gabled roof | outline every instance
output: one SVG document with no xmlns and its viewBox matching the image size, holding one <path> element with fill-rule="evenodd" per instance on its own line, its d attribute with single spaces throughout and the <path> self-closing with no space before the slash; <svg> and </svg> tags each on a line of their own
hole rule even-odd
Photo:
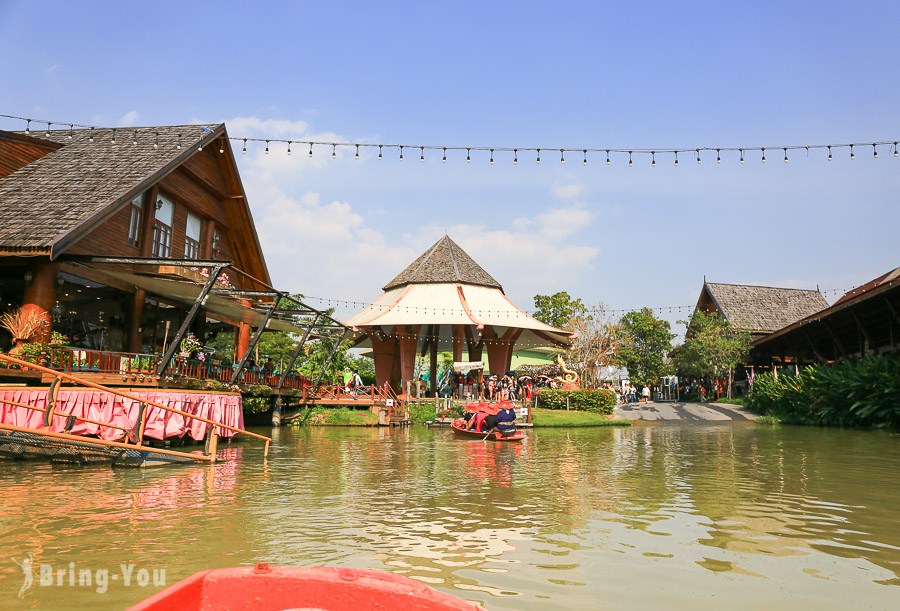
<svg viewBox="0 0 900 611">
<path fill-rule="evenodd" d="M 45 254 L 55 257 L 87 230 L 100 223 L 121 205 L 167 175 L 196 152 L 197 148 L 224 134 L 224 124 L 204 126 L 196 125 L 89 129 L 36 131 L 26 136 L 20 132 L 11 135 L 19 141 L 23 138 L 53 142 L 62 146 L 0 178 L 0 250 L 28 254 Z"/>
<path fill-rule="evenodd" d="M 502 290 L 502 286 L 454 242 L 446 234 L 384 287 L 384 291 L 410 284 L 447 283 L 461 283 L 488 287 Z"/>
<path fill-rule="evenodd" d="M 836 306 L 857 298 L 883 284 L 888 283 L 900 277 L 900 266 L 894 269 L 865 284 L 855 288 L 847 292 L 839 299 L 831 306 Z"/>
<path fill-rule="evenodd" d="M 735 327 L 757 333 L 768 333 L 776 331 L 828 307 L 827 303 L 818 290 L 792 289 L 731 284 L 705 283 L 699 302 L 703 302 L 704 292 L 709 296 L 719 313 Z"/>
</svg>

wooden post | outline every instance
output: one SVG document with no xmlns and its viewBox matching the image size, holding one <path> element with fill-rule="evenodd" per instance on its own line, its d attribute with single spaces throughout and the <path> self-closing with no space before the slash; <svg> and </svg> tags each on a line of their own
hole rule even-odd
<svg viewBox="0 0 900 611">
<path fill-rule="evenodd" d="M 218 436 L 215 431 L 215 427 L 211 426 L 208 452 L 210 459 L 211 464 L 216 462 L 217 442 Z"/>
</svg>

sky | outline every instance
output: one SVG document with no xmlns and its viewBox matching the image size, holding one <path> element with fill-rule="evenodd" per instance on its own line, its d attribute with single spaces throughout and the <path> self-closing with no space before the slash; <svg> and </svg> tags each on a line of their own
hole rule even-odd
<svg viewBox="0 0 900 611">
<path fill-rule="evenodd" d="M 352 149 L 317 148 L 312 158 L 297 145 L 288 157 L 285 144 L 253 145 L 235 155 L 273 281 L 278 288 L 305 294 L 311 306 L 334 305 L 345 319 L 361 308 L 337 301 L 372 302 L 391 279 L 446 232 L 486 269 L 520 308 L 533 309 L 533 295 L 560 291 L 615 311 L 655 306 L 672 323 L 686 317 L 704 281 L 832 290 L 854 287 L 900 265 L 897 233 L 900 162 L 885 144 L 874 159 L 871 146 L 835 150 L 832 163 L 824 150 L 790 151 L 787 165 L 781 147 L 900 140 L 900 47 L 897 43 L 899 2 L 532 2 L 384 3 L 304 2 L 62 2 L 0 0 L 0 114 L 102 126 L 124 126 L 225 122 L 229 136 L 335 142 L 544 149 L 537 165 L 534 152 L 496 153 L 493 166 L 487 152 L 450 151 L 444 164 L 436 151 L 403 150 L 385 149 L 383 161 L 366 148 L 355 161 Z M 559 149 L 694 149 L 703 147 L 748 148 L 742 165 L 737 152 L 701 153 L 701 165 L 691 153 L 657 155 L 655 168 L 646 155 L 613 155 L 608 167 L 603 153 L 569 154 L 561 165 Z M 0 119 L 0 129 L 23 129 L 22 122 Z"/>
</svg>

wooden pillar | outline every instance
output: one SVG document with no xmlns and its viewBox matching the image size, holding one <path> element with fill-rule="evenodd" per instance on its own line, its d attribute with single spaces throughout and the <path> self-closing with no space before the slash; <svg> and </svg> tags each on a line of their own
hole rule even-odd
<svg viewBox="0 0 900 611">
<path fill-rule="evenodd" d="M 47 323 L 44 327 L 42 341 L 48 342 L 52 328 L 52 319 L 49 313 L 55 302 L 56 298 L 55 290 L 59 264 L 48 261 L 35 261 L 29 268 L 32 278 L 30 282 L 26 284 L 23 297 L 23 311 L 32 311 L 46 319 Z"/>
<path fill-rule="evenodd" d="M 458 362 L 462 361 L 463 337 L 463 329 L 462 325 L 452 325 L 451 329 L 452 329 L 453 358 L 454 362 Z"/>
<path fill-rule="evenodd" d="M 205 221 L 205 230 L 203 240 L 201 247 L 201 257 L 208 260 L 214 259 L 213 242 L 216 228 L 215 221 L 211 219 Z"/>
<path fill-rule="evenodd" d="M 128 345 L 127 350 L 133 353 L 137 353 L 141 351 L 142 343 L 142 335 L 141 331 L 146 294 L 143 289 L 137 288 L 133 298 L 130 326 L 128 336 Z"/>
</svg>

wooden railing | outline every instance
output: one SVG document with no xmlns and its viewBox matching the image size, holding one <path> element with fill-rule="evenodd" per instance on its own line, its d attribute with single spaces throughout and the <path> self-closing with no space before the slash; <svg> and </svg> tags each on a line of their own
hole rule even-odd
<svg viewBox="0 0 900 611">
<path fill-rule="evenodd" d="M 378 404 L 387 408 L 389 416 L 396 419 L 409 419 L 408 408 L 404 400 L 396 394 L 388 383 L 380 386 L 374 384 L 352 388 L 345 385 L 332 384 L 305 388 L 303 398 L 313 399 L 321 401 L 328 401 L 333 400 L 343 403 L 349 401 L 363 401 L 367 403 Z"/>
<path fill-rule="evenodd" d="M 45 366 L 51 369 L 71 374 L 92 373 L 120 374 L 124 376 L 151 376 L 155 374 L 159 364 L 160 355 L 121 352 L 103 351 L 72 348 L 53 348 L 39 356 L 27 357 L 27 362 Z M 235 365 L 209 360 L 204 361 L 184 357 L 175 356 L 164 375 L 174 375 L 202 379 L 213 379 L 226 384 L 230 382 L 235 369 Z M 272 371 L 244 368 L 236 379 L 236 384 L 277 386 L 281 375 Z M 286 377 L 283 387 L 301 389 L 311 385 L 310 379 L 302 375 L 291 373 Z"/>
<path fill-rule="evenodd" d="M 44 412 L 44 428 L 35 429 L 3 424 L 0 428 L 25 432 L 37 432 L 48 437 L 72 441 L 83 441 L 85 437 L 68 434 L 73 422 L 81 421 L 124 431 L 128 443 L 123 443 L 91 438 L 90 443 L 112 447 L 139 449 L 158 453 L 203 460 L 213 463 L 216 459 L 217 428 L 257 438 L 265 441 L 264 456 L 268 455 L 271 438 L 218 422 L 113 388 L 100 385 L 69 374 L 25 361 L 0 353 L 0 363 L 4 362 L 23 368 L 35 370 L 53 377 L 54 381 L 50 385 L 47 408 L 40 408 L 21 403 L 4 400 L 3 403 L 30 410 Z M 60 382 L 69 382 L 139 402 L 141 406 L 138 417 L 133 429 L 127 429 L 113 424 L 82 418 L 56 410 L 57 395 Z M 150 406 L 158 409 L 210 425 L 208 433 L 209 441 L 205 455 L 200 455 L 144 446 L 144 437 Z M 68 418 L 70 422 L 66 425 L 66 432 L 61 433 L 49 431 L 54 415 Z"/>
</svg>

